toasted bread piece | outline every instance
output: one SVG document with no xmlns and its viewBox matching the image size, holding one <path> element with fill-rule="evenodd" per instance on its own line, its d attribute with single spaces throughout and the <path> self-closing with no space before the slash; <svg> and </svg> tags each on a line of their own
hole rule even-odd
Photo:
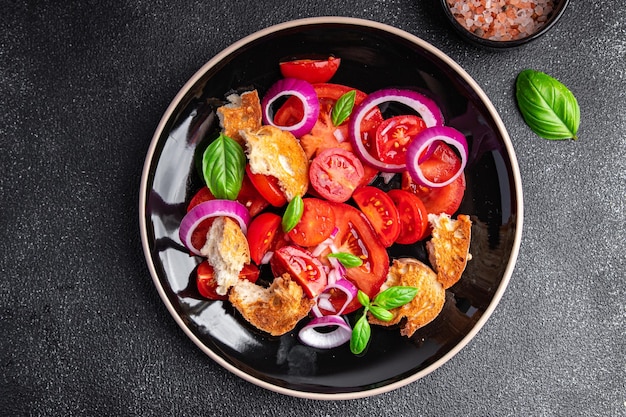
<svg viewBox="0 0 626 417">
<path fill-rule="evenodd" d="M 250 253 L 247 240 L 239 225 L 233 220 L 227 217 L 217 217 L 213 222 L 207 233 L 207 241 L 200 251 L 214 269 L 215 277 L 218 284 L 216 292 L 221 295 L 225 295 L 232 286 L 239 281 L 238 277 L 245 264 L 250 263 Z"/>
<path fill-rule="evenodd" d="M 289 273 L 282 276 L 275 278 L 270 287 L 265 288 L 245 280 L 239 280 L 229 293 L 229 300 L 245 319 L 257 328 L 274 336 L 282 335 L 293 329 L 299 321 L 307 315 L 315 302 L 304 295 L 302 287 L 290 278 Z"/>
<path fill-rule="evenodd" d="M 467 261 L 471 259 L 471 255 L 469 251 L 471 235 L 471 221 L 468 215 L 459 214 L 456 219 L 451 219 L 449 215 L 443 213 L 439 215 L 429 214 L 428 218 L 433 229 L 432 234 L 432 238 L 426 245 L 429 256 L 429 260 L 433 268 L 437 273 L 437 278 L 446 289 L 455 284 L 460 278 L 467 265 Z"/>
<path fill-rule="evenodd" d="M 245 129 L 256 130 L 260 128 L 262 124 L 262 110 L 257 90 L 242 93 L 241 95 L 233 94 L 229 95 L 227 99 L 230 103 L 220 107 L 216 111 L 224 134 L 233 139 L 243 146 L 244 140 L 240 134 L 240 130 Z"/>
<path fill-rule="evenodd" d="M 418 288 L 418 293 L 412 301 L 400 307 L 390 310 L 394 316 L 390 322 L 383 322 L 368 314 L 368 321 L 373 324 L 388 326 L 400 323 L 402 319 L 407 318 L 401 329 L 401 335 L 411 337 L 417 329 L 424 326 L 436 318 L 443 308 L 445 300 L 445 290 L 437 279 L 437 275 L 430 267 L 415 259 L 409 258 L 395 259 L 389 270 L 387 278 L 380 291 L 393 286 L 409 286 Z"/>
<path fill-rule="evenodd" d="M 308 159 L 299 142 L 293 134 L 270 125 L 266 125 L 255 131 L 251 130 L 244 130 L 240 132 L 245 140 L 250 169 L 252 173 L 272 176 L 277 178 L 281 189 L 289 201 L 297 195 L 303 196 L 307 192 L 309 182 L 308 173 Z"/>
</svg>

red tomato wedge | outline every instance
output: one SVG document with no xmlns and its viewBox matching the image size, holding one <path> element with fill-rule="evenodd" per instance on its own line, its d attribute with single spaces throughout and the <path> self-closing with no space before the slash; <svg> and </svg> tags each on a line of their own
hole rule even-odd
<svg viewBox="0 0 626 417">
<path fill-rule="evenodd" d="M 407 172 L 403 172 L 402 177 L 402 189 L 414 193 L 423 203 L 428 213 L 436 214 L 445 213 L 451 215 L 455 213 L 459 207 L 462 201 L 466 186 L 465 175 L 461 175 L 449 185 L 442 187 L 431 188 L 419 185 L 415 183 Z M 457 171 L 460 164 L 460 159 L 450 147 L 441 141 L 429 159 L 420 164 L 425 176 L 430 179 L 437 182 L 445 181 L 449 178 Z"/>
<path fill-rule="evenodd" d="M 327 201 L 316 198 L 303 198 L 303 205 L 304 207 L 302 216 L 300 220 L 296 225 L 287 235 L 290 240 L 296 244 L 305 247 L 309 247 L 317 245 L 321 243 L 330 236 L 335 227 L 336 220 L 334 212 L 331 205 Z"/>
<path fill-rule="evenodd" d="M 381 162 L 398 165 L 406 164 L 406 154 L 407 146 L 415 136 L 427 127 L 424 121 L 421 117 L 414 115 L 401 115 L 386 119 L 377 127 L 375 138 L 375 155 Z"/>
<path fill-rule="evenodd" d="M 277 249 L 283 240 L 283 234 L 281 224 L 282 218 L 277 214 L 270 212 L 266 212 L 259 215 L 252 220 L 248 227 L 247 237 L 251 258 L 255 264 L 260 265 L 264 257 L 268 251 Z"/>
<path fill-rule="evenodd" d="M 340 148 L 327 148 L 316 156 L 311 163 L 309 169 L 309 177 L 311 185 L 320 196 L 332 202 L 344 202 L 348 200 L 354 191 L 360 184 L 364 176 L 364 172 L 362 163 L 353 153 Z"/>
<path fill-rule="evenodd" d="M 246 165 L 246 173 L 252 184 L 261 196 L 270 204 L 275 207 L 280 207 L 286 204 L 287 200 L 279 186 L 278 180 L 274 177 L 261 174 L 256 174 L 252 173 L 248 165 Z"/>
<path fill-rule="evenodd" d="M 347 268 L 347 278 L 369 296 L 373 298 L 379 291 L 386 278 L 389 267 L 389 257 L 385 248 L 380 242 L 375 232 L 364 214 L 354 207 L 344 203 L 333 204 L 337 221 L 338 232 L 334 239 L 334 243 L 339 252 L 347 252 L 363 259 L 363 263 L 360 267 Z M 361 307 L 361 305 L 355 298 L 343 313 L 347 314 Z M 339 308 L 342 304 L 341 300 L 333 301 L 331 292 L 331 302 Z M 337 296 L 341 298 L 341 292 L 337 290 Z"/>
<path fill-rule="evenodd" d="M 282 75 L 287 78 L 296 78 L 304 80 L 310 83 L 324 83 L 330 80 L 338 70 L 341 60 L 340 58 L 336 58 L 331 56 L 326 59 L 298 59 L 279 63 L 280 70 Z"/>
<path fill-rule="evenodd" d="M 370 222 L 377 234 L 381 242 L 385 247 L 389 247 L 395 242 L 399 235 L 401 230 L 400 225 L 400 218 L 397 207 L 389 196 L 383 191 L 378 188 L 370 186 L 364 186 L 355 190 L 352 197 L 357 205 Z"/>
<path fill-rule="evenodd" d="M 313 298 L 323 292 L 327 284 L 327 276 L 321 263 L 318 259 L 312 256 L 311 253 L 302 248 L 294 246 L 283 246 L 275 252 L 271 259 L 270 263 L 273 274 L 277 276 L 287 273 L 297 282 L 302 286 L 308 297 Z"/>
<path fill-rule="evenodd" d="M 412 244 L 426 237 L 429 233 L 428 213 L 422 201 L 414 193 L 399 189 L 393 189 L 387 193 L 397 208 L 400 220 L 400 233 L 395 242 L 401 244 Z"/>
<path fill-rule="evenodd" d="M 228 300 L 228 295 L 221 295 L 216 292 L 217 287 L 217 283 L 215 279 L 213 267 L 206 261 L 204 261 L 197 265 L 196 274 L 196 283 L 198 291 L 202 297 L 212 300 Z M 239 274 L 239 279 L 246 279 L 251 282 L 256 282 L 260 274 L 259 269 L 255 266 L 247 263 Z"/>
</svg>

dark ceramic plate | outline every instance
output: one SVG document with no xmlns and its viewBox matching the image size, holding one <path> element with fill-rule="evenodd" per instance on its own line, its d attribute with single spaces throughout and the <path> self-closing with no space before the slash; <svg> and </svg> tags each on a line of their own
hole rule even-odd
<svg viewBox="0 0 626 417">
<path fill-rule="evenodd" d="M 167 109 L 154 135 L 144 167 L 140 196 L 140 222 L 144 251 L 153 280 L 163 301 L 176 321 L 191 339 L 216 362 L 247 381 L 280 393 L 307 398 L 342 399 L 369 396 L 394 389 L 421 378 L 449 360 L 478 332 L 501 298 L 513 270 L 519 247 L 522 227 L 522 189 L 516 160 L 509 137 L 495 109 L 481 89 L 462 68 L 437 49 L 414 36 L 395 28 L 368 21 L 344 18 L 312 18 L 281 24 L 258 32 L 232 45 L 205 64 L 185 85 Z M 340 69 L 333 80 L 369 92 L 386 87 L 412 87 L 426 92 L 437 100 L 444 113 L 446 123 L 460 130 L 467 136 L 470 147 L 470 159 L 466 171 L 467 189 L 459 212 L 470 214 L 473 221 L 471 251 L 473 256 L 460 282 L 447 291 L 446 303 L 440 316 L 409 339 L 401 336 L 397 328 L 374 327 L 371 342 L 366 355 L 358 357 L 351 354 L 347 345 L 327 351 L 313 349 L 299 343 L 295 331 L 280 337 L 269 337 L 248 325 L 227 302 L 202 300 L 195 289 L 194 272 L 199 259 L 190 257 L 178 238 L 178 228 L 190 197 L 201 185 L 194 157 L 205 136 L 219 128 L 214 110 L 232 89 L 255 87 L 261 95 L 280 77 L 277 63 L 281 59 L 306 53 L 331 54 L 342 58 Z M 392 257 L 411 256 L 426 260 L 423 244 L 389 250 Z"/>
</svg>

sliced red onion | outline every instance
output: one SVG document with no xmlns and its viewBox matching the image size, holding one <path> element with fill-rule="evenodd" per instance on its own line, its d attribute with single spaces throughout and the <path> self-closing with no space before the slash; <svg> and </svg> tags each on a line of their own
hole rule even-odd
<svg viewBox="0 0 626 417">
<path fill-rule="evenodd" d="M 319 112 L 319 103 L 317 95 L 313 86 L 306 81 L 293 78 L 283 78 L 272 85 L 264 96 L 261 103 L 263 112 L 262 116 L 264 124 L 271 125 L 290 132 L 298 138 L 305 134 L 310 132 L 318 118 Z M 301 120 L 297 123 L 291 126 L 281 126 L 274 123 L 272 111 L 272 106 L 275 101 L 283 96 L 295 96 L 303 103 L 304 114 Z"/>
<path fill-rule="evenodd" d="M 441 126 L 444 124 L 443 116 L 440 109 L 434 101 L 427 97 L 421 94 L 411 90 L 399 89 L 382 89 L 368 95 L 353 112 L 350 118 L 349 129 L 350 140 L 357 155 L 366 163 L 383 172 L 403 172 L 406 168 L 405 164 L 391 164 L 380 161 L 369 153 L 364 144 L 362 139 L 361 124 L 365 116 L 369 113 L 371 109 L 385 102 L 398 102 L 411 108 L 418 113 L 428 127 Z"/>
<path fill-rule="evenodd" d="M 299 338 L 302 343 L 311 347 L 322 349 L 331 349 L 343 345 L 351 339 L 352 330 L 348 323 L 343 318 L 338 315 L 329 315 L 315 318 L 299 331 Z M 316 329 L 328 328 L 327 327 L 337 326 L 334 330 L 327 332 L 321 332 Z"/>
<path fill-rule="evenodd" d="M 242 204 L 236 201 L 216 199 L 201 203 L 192 208 L 182 219 L 179 230 L 179 237 L 181 241 L 190 251 L 196 255 L 201 255 L 199 248 L 192 247 L 191 238 L 194 231 L 200 223 L 209 218 L 221 216 L 226 216 L 232 218 L 237 222 L 245 235 L 247 232 L 247 225 L 249 224 L 251 217 L 247 208 Z"/>
<path fill-rule="evenodd" d="M 465 136 L 460 132 L 452 127 L 444 126 L 437 126 L 428 128 L 419 133 L 412 141 L 407 148 L 407 169 L 412 179 L 421 185 L 433 188 L 446 186 L 456 180 L 462 173 L 467 163 L 468 155 L 468 145 Z M 422 153 L 436 141 L 442 141 L 455 148 L 458 152 L 461 159 L 461 163 L 459 169 L 452 177 L 445 181 L 437 183 L 427 179 L 424 175 L 420 167 L 421 157 Z"/>
<path fill-rule="evenodd" d="M 336 314 L 341 315 L 346 308 L 352 301 L 356 297 L 358 290 L 356 286 L 350 281 L 344 278 L 343 278 L 336 281 L 334 285 L 328 285 L 326 291 L 334 288 L 339 290 L 345 293 L 347 297 L 345 302 L 343 306 L 339 310 Z"/>
</svg>

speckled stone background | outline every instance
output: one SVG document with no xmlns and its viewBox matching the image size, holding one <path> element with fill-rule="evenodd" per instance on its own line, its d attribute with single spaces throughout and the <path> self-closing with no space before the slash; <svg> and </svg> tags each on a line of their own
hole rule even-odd
<svg viewBox="0 0 626 417">
<path fill-rule="evenodd" d="M 626 20 L 625 1 L 573 0 L 561 21 L 545 37 L 528 46 L 508 52 L 490 52 L 470 46 L 452 32 L 435 0 L 356 0 L 349 2 L 286 0 L 281 4 L 270 1 L 111 1 L 25 2 L 1 0 L 0 37 L 0 344 L 0 416 L 70 416 L 87 415 L 224 416 L 626 416 Z M 469 72 L 492 100 L 509 131 L 519 160 L 525 199 L 524 233 L 517 266 L 505 295 L 489 321 L 472 342 L 444 366 L 419 381 L 392 392 L 367 399 L 338 402 L 322 402 L 292 398 L 266 391 L 231 375 L 203 354 L 179 329 L 160 300 L 146 268 L 139 237 L 137 205 L 141 168 L 152 134 L 170 100 L 197 69 L 226 46 L 259 29 L 296 18 L 324 15 L 352 16 L 383 22 L 411 32 L 440 48 Z M 516 75 L 525 67 L 544 71 L 563 81 L 577 96 L 583 116 L 578 141 L 552 142 L 537 138 L 525 125 L 515 105 L 513 88 Z"/>
</svg>

